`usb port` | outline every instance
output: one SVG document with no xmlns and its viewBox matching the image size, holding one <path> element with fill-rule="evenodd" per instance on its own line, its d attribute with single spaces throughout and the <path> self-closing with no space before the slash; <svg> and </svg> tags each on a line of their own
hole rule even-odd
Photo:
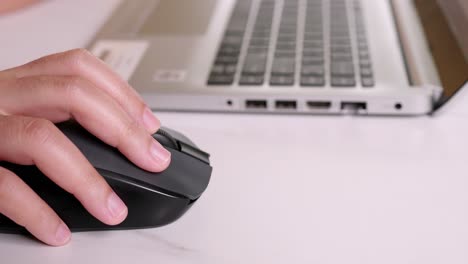
<svg viewBox="0 0 468 264">
<path fill-rule="evenodd" d="M 267 101 L 265 100 L 246 100 L 246 108 L 251 109 L 266 109 L 267 107 Z"/>
<path fill-rule="evenodd" d="M 331 106 L 331 102 L 327 101 L 307 101 L 306 104 L 309 109 L 313 110 L 317 109 L 320 110 L 329 109 Z"/>
<path fill-rule="evenodd" d="M 293 100 L 279 100 L 275 102 L 275 107 L 278 109 L 285 110 L 289 109 L 293 110 L 297 108 L 297 102 Z"/>
<path fill-rule="evenodd" d="M 366 110 L 367 108 L 367 104 L 364 102 L 342 102 L 341 105 L 341 109 L 344 110 Z"/>
<path fill-rule="evenodd" d="M 367 104 L 364 102 L 342 102 L 341 105 L 341 109 L 343 113 L 348 114 L 366 114 L 367 112 Z"/>
</svg>

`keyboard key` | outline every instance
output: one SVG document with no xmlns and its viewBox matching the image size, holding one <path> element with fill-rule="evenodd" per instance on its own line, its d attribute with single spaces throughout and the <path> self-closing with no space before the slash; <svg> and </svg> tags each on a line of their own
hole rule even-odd
<svg viewBox="0 0 468 264">
<path fill-rule="evenodd" d="M 239 46 L 227 45 L 223 45 L 220 47 L 219 54 L 232 54 L 236 56 L 238 55 L 240 51 L 240 47 Z"/>
<path fill-rule="evenodd" d="M 218 56 L 225 56 L 232 57 L 236 57 L 238 56 L 240 52 L 239 50 L 231 49 L 220 49 L 219 54 L 218 52 Z"/>
<path fill-rule="evenodd" d="M 358 53 L 360 58 L 368 58 L 369 56 L 369 52 L 366 50 L 359 50 L 359 51 Z"/>
<path fill-rule="evenodd" d="M 366 42 L 358 42 L 358 48 L 361 50 L 367 50 L 368 48 L 368 46 Z"/>
<path fill-rule="evenodd" d="M 331 45 L 350 45 L 351 41 L 350 41 L 349 37 L 332 37 L 331 40 Z"/>
<path fill-rule="evenodd" d="M 364 67 L 360 69 L 360 72 L 362 76 L 372 76 L 372 69 L 369 67 Z"/>
<path fill-rule="evenodd" d="M 270 42 L 270 39 L 268 38 L 252 38 L 250 41 L 250 46 L 268 46 Z"/>
<path fill-rule="evenodd" d="M 250 47 L 249 47 L 247 52 L 247 56 L 261 56 L 266 58 L 268 51 L 268 47 L 260 47 L 252 46 Z"/>
<path fill-rule="evenodd" d="M 320 53 L 321 55 L 319 56 L 323 56 L 324 49 L 321 47 L 309 48 L 311 47 L 303 47 L 303 54 Z"/>
<path fill-rule="evenodd" d="M 285 68 L 283 67 L 290 68 L 294 68 L 295 63 L 295 57 L 292 57 L 288 58 L 275 58 L 274 62 L 273 60 L 273 65 L 272 67 L 273 69 L 278 68 Z"/>
<path fill-rule="evenodd" d="M 303 47 L 305 49 L 324 48 L 322 47 L 324 46 L 322 41 L 310 41 L 304 40 Z"/>
<path fill-rule="evenodd" d="M 224 65 L 222 64 L 215 64 L 212 69 L 211 72 L 211 73 L 216 75 L 220 74 L 219 75 L 224 73 Z"/>
<path fill-rule="evenodd" d="M 340 45 L 338 46 L 334 45 L 336 46 L 331 46 L 331 48 L 330 49 L 332 54 L 335 53 L 350 53 L 352 52 L 351 47 L 350 45 Z"/>
<path fill-rule="evenodd" d="M 241 45 L 242 41 L 242 37 L 238 36 L 227 36 L 223 38 L 222 45 Z"/>
<path fill-rule="evenodd" d="M 249 49 L 249 51 L 246 55 L 245 61 L 250 61 L 248 62 L 255 61 L 261 61 L 265 62 L 267 59 L 267 55 L 266 50 L 259 49 L 257 50 Z"/>
<path fill-rule="evenodd" d="M 224 63 L 229 64 L 233 64 L 237 63 L 238 59 L 238 57 L 236 56 L 228 56 L 222 55 L 224 56 L 218 56 L 216 59 L 216 63 L 218 64 L 222 64 Z"/>
<path fill-rule="evenodd" d="M 294 59 L 284 58 L 277 58 L 279 59 L 275 59 L 273 63 L 271 73 L 272 71 L 272 75 L 293 75 L 295 70 L 295 63 Z"/>
<path fill-rule="evenodd" d="M 320 30 L 319 32 L 306 32 L 304 35 L 304 39 L 311 40 L 321 40 L 323 39 L 323 35 Z"/>
<path fill-rule="evenodd" d="M 261 32 L 256 32 L 254 33 L 256 37 L 263 38 L 269 38 L 271 34 L 272 33 L 263 31 Z"/>
<path fill-rule="evenodd" d="M 294 36 L 287 36 L 281 35 L 283 36 L 278 36 L 277 41 L 280 42 L 294 42 L 296 41 L 296 37 Z"/>
<path fill-rule="evenodd" d="M 332 53 L 331 56 L 331 60 L 334 62 L 348 62 L 352 63 L 353 58 L 351 54 L 349 53 Z"/>
<path fill-rule="evenodd" d="M 331 72 L 332 76 L 353 76 L 354 74 L 354 68 L 352 63 L 348 62 L 340 62 L 342 63 L 336 62 L 338 63 L 332 63 L 331 66 Z"/>
<path fill-rule="evenodd" d="M 231 75 L 210 75 L 208 82 L 209 85 L 229 85 L 233 83 L 234 77 Z"/>
<path fill-rule="evenodd" d="M 301 79 L 301 86 L 307 86 L 320 87 L 325 85 L 325 81 L 323 77 L 315 76 L 302 76 Z"/>
<path fill-rule="evenodd" d="M 255 76 L 242 75 L 239 81 L 239 84 L 242 85 L 262 85 L 264 81 L 264 77 L 263 75 Z"/>
<path fill-rule="evenodd" d="M 295 51 L 296 49 L 296 44 L 295 42 L 292 42 L 288 43 L 277 43 L 276 48 L 277 51 Z"/>
<path fill-rule="evenodd" d="M 361 68 L 368 67 L 370 67 L 371 63 L 369 59 L 362 59 L 362 60 L 360 59 L 359 63 Z"/>
<path fill-rule="evenodd" d="M 323 57 L 319 57 L 303 56 L 302 61 L 302 65 L 323 65 L 324 63 L 324 59 Z"/>
<path fill-rule="evenodd" d="M 240 30 L 233 30 L 227 29 L 225 35 L 226 36 L 235 36 L 242 37 L 244 33 L 244 31 Z"/>
<path fill-rule="evenodd" d="M 306 76 L 323 76 L 325 72 L 324 69 L 324 67 L 319 65 L 306 65 L 302 67 L 301 71 L 301 75 Z"/>
<path fill-rule="evenodd" d="M 323 41 L 319 40 L 304 40 L 303 45 L 304 48 L 323 48 L 323 45 L 324 47 Z"/>
<path fill-rule="evenodd" d="M 318 49 L 307 49 L 303 50 L 303 56 L 312 57 L 323 57 L 324 55 L 322 50 Z"/>
<path fill-rule="evenodd" d="M 231 64 L 215 64 L 212 69 L 211 72 L 212 75 L 234 75 L 234 74 L 236 70 L 236 66 Z"/>
<path fill-rule="evenodd" d="M 332 76 L 331 81 L 332 86 L 337 87 L 354 87 L 356 84 L 354 77 L 333 77 Z"/>
<path fill-rule="evenodd" d="M 224 67 L 224 73 L 231 75 L 234 75 L 236 71 L 237 65 L 233 64 L 226 64 Z"/>
<path fill-rule="evenodd" d="M 270 81 L 270 85 L 275 86 L 292 86 L 294 83 L 294 78 L 289 76 L 271 76 Z"/>
<path fill-rule="evenodd" d="M 371 77 L 365 77 L 361 79 L 362 83 L 362 86 L 365 87 L 373 87 L 374 85 L 374 79 Z"/>
<path fill-rule="evenodd" d="M 245 63 L 242 70 L 242 74 L 245 75 L 263 75 L 265 72 L 266 65 L 265 62 L 259 61 L 255 61 L 257 62 L 251 62 Z"/>
<path fill-rule="evenodd" d="M 295 51 L 276 51 L 274 55 L 275 58 L 281 59 L 286 58 L 295 59 L 296 55 Z"/>
</svg>

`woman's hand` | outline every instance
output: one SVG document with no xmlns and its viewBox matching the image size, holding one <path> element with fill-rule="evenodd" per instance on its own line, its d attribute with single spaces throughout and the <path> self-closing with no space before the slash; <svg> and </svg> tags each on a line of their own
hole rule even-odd
<svg viewBox="0 0 468 264">
<path fill-rule="evenodd" d="M 36 0 L 3 0 L 1 1 L 0 2 L 0 14 L 11 12 L 28 6 L 40 1 Z"/>
<path fill-rule="evenodd" d="M 85 50 L 78 49 L 44 57 L 24 65 L 0 72 L 0 160 L 25 165 L 35 164 L 41 171 L 61 187 L 75 196 L 91 214 L 104 223 L 110 225 L 120 224 L 127 217 L 127 209 L 124 204 L 71 141 L 55 127 L 54 123 L 73 118 L 89 131 L 106 143 L 119 149 L 128 159 L 145 170 L 156 172 L 164 170 L 170 162 L 170 153 L 150 136 L 159 129 L 160 123 L 133 89 L 102 62 Z M 66 244 L 71 236 L 68 228 L 52 209 L 18 177 L 4 168 L 0 168 L 0 212 L 25 228 L 35 236 L 47 244 L 57 246 Z"/>
</svg>

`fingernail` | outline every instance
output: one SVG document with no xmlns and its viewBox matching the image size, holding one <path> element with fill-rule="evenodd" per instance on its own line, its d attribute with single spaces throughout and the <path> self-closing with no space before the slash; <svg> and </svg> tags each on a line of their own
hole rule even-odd
<svg viewBox="0 0 468 264">
<path fill-rule="evenodd" d="M 56 242 L 59 244 L 64 244 L 70 239 L 71 233 L 67 226 L 63 223 L 61 223 L 58 227 L 56 231 L 55 238 L 56 236 Z"/>
<path fill-rule="evenodd" d="M 159 128 L 160 127 L 160 123 L 158 119 L 154 116 L 151 110 L 147 107 L 144 112 L 143 117 L 143 121 L 144 125 L 148 131 L 148 132 L 152 133 L 156 132 Z"/>
<path fill-rule="evenodd" d="M 164 165 L 165 165 L 170 161 L 171 153 L 163 147 L 155 140 L 153 140 L 150 151 L 152 156 L 159 164 Z"/>
<path fill-rule="evenodd" d="M 113 192 L 108 198 L 108 203 L 107 205 L 112 217 L 115 219 L 115 218 L 119 218 L 120 216 L 126 212 L 127 208 L 126 206 L 120 198 Z"/>
</svg>

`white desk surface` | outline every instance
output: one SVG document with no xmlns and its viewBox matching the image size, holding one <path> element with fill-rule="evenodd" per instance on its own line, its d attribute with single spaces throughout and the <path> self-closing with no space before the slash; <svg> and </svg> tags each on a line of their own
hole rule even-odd
<svg viewBox="0 0 468 264">
<path fill-rule="evenodd" d="M 180 130 L 188 135 L 199 145 L 211 153 L 214 170 L 209 188 L 191 210 L 180 220 L 166 227 L 156 229 L 130 231 L 75 233 L 70 244 L 59 248 L 48 247 L 34 240 L 21 236 L 0 234 L 0 263 L 198 263 L 203 264 L 236 263 L 268 263 L 387 264 L 402 263 L 447 264 L 468 263 L 468 116 L 446 114 L 438 117 L 400 118 L 246 115 L 222 114 L 158 113 L 164 125 Z M 85 45 L 118 0 L 85 1 L 57 0 L 45 2 L 34 8 L 9 16 L 0 17 L 1 41 L 0 68 L 10 67 L 48 53 Z"/>
</svg>

